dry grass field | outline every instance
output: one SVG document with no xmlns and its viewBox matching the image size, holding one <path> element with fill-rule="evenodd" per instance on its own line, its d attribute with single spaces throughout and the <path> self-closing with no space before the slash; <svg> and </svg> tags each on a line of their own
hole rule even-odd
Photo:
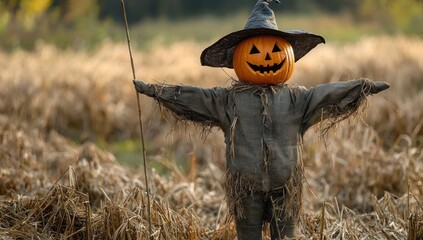
<svg viewBox="0 0 423 240">
<path fill-rule="evenodd" d="M 0 52 L 0 239 L 148 239 L 149 227 L 143 168 L 118 164 L 136 156 L 134 165 L 141 166 L 138 123 L 138 113 L 128 53 L 126 45 L 106 42 L 92 52 L 60 50 L 52 46 L 39 44 L 34 51 Z M 363 113 L 340 124 L 322 137 L 319 125 L 306 134 L 303 152 L 307 180 L 304 191 L 304 213 L 298 226 L 298 239 L 423 239 L 423 39 L 399 37 L 366 38 L 346 45 L 327 44 L 319 46 L 297 63 L 291 83 L 311 87 L 324 82 L 345 81 L 362 77 L 389 82 L 392 86 L 389 90 L 368 99 L 367 107 Z M 217 128 L 208 133 L 195 126 L 178 124 L 152 100 L 142 96 L 141 101 L 149 168 L 149 183 L 151 194 L 151 220 L 154 239 L 234 239 L 236 235 L 233 222 L 227 218 L 227 210 L 220 181 L 224 173 L 224 148 L 222 135 Z M 193 85 L 205 87 L 230 85 L 235 75 L 231 70 L 201 67 L 198 56 L 206 45 L 192 42 L 179 42 L 166 47 L 154 46 L 145 51 L 133 51 L 138 78 L 150 82 Z M 270 235 L 264 231 L 265 240 Z"/>
</svg>

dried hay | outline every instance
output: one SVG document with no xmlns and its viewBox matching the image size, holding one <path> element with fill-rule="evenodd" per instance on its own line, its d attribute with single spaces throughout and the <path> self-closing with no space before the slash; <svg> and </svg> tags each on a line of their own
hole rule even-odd
<svg viewBox="0 0 423 240">
<path fill-rule="evenodd" d="M 304 232 L 308 233 L 304 239 L 396 239 L 405 239 L 410 236 L 409 231 L 416 232 L 413 239 L 419 239 L 423 236 L 421 231 L 422 221 L 414 226 L 409 225 L 406 214 L 403 210 L 406 196 L 399 198 L 387 193 L 383 197 L 379 199 L 373 196 L 372 207 L 374 211 L 367 213 L 359 213 L 344 206 L 339 205 L 336 199 L 330 202 L 326 202 L 320 215 L 311 216 L 308 214 L 304 215 L 301 222 Z M 421 216 L 421 212 L 418 214 Z"/>
<path fill-rule="evenodd" d="M 310 133 L 305 137 L 304 158 L 306 173 L 306 179 L 313 180 L 310 184 L 314 194 L 305 198 L 316 198 L 322 200 L 313 204 L 319 204 L 336 196 L 341 204 L 362 212 L 372 211 L 371 199 L 373 195 L 380 199 L 387 192 L 400 196 L 407 194 L 409 183 L 412 188 L 412 193 L 421 201 L 423 197 L 422 175 L 421 170 L 423 166 L 423 150 L 419 147 L 413 146 L 411 142 L 406 146 L 394 145 L 391 149 L 385 150 L 381 147 L 382 141 L 375 131 L 363 124 L 347 123 L 349 128 L 341 127 L 333 134 L 324 152 L 317 149 L 325 147 L 323 143 L 319 143 L 319 136 Z"/>
<path fill-rule="evenodd" d="M 91 144 L 74 146 L 55 133 L 45 138 L 24 124 L 19 126 L 4 120 L 0 128 L 7 129 L 2 136 L 2 143 L 9 151 L 2 156 L 2 173 L 0 182 L 10 184 L 2 187 L 3 191 L 0 201 L 0 239 L 28 238 L 45 239 L 148 239 L 147 197 L 141 171 L 127 169 L 117 164 L 112 155 Z M 423 237 L 423 216 L 420 204 L 421 196 L 421 165 L 423 161 L 421 149 L 409 148 L 409 152 L 393 150 L 393 156 L 377 147 L 377 134 L 359 124 L 354 131 L 360 137 L 353 143 L 345 141 L 340 145 L 318 154 L 304 153 L 308 164 L 315 162 L 316 166 L 306 166 L 309 187 L 306 191 L 306 212 L 301 215 L 298 230 L 298 239 L 314 239 L 324 237 L 328 239 L 366 239 L 379 238 L 402 239 L 418 239 Z M 167 168 L 173 169 L 173 174 L 165 179 L 154 171 L 150 172 L 152 209 L 153 239 L 234 239 L 236 235 L 234 223 L 229 221 L 220 180 L 224 173 L 213 165 L 201 170 L 192 181 L 184 177 L 175 166 L 164 162 Z M 61 175 L 53 174 L 50 154 L 56 157 L 59 153 L 70 158 L 56 158 L 56 171 L 60 168 Z M 336 132 L 334 142 L 346 137 L 352 132 L 340 129 Z M 406 174 L 411 184 L 405 186 L 401 177 Z M 15 144 L 24 131 L 25 137 L 21 144 Z M 311 190 L 317 194 L 317 199 L 309 195 Z M 269 239 L 269 232 L 264 232 L 265 239 Z M 28 161 L 17 166 L 20 159 Z M 393 164 L 401 160 L 405 165 Z M 368 161 L 366 155 L 372 156 L 372 161 Z M 386 191 L 396 192 L 398 197 Z M 306 151 L 314 146 L 305 146 Z M 324 163 L 330 158 L 332 163 Z M 310 163 L 311 156 L 316 159 Z M 398 185 L 396 190 L 391 185 Z"/>
<path fill-rule="evenodd" d="M 63 160 L 70 165 L 57 180 L 51 177 L 49 156 L 40 154 L 38 158 L 32 157 L 33 162 L 25 162 L 25 166 L 17 165 L 15 161 L 33 152 L 37 142 L 43 144 L 42 154 L 47 149 L 50 154 L 57 155 L 53 147 L 57 139 L 51 139 L 45 142 L 34 132 L 25 136 L 25 144 L 18 145 L 10 140 L 16 139 L 24 132 L 30 132 L 26 125 L 22 129 L 6 121 L 10 129 L 2 134 L 3 145 L 16 155 L 4 153 L 11 157 L 6 161 L 2 161 L 2 173 L 0 181 L 4 185 L 0 205 L 0 235 L 14 239 L 21 237 L 26 238 L 30 237 L 44 239 L 70 238 L 79 239 L 103 238 L 108 239 L 116 238 L 143 239 L 148 236 L 145 186 L 142 180 L 141 171 L 129 170 L 117 164 L 111 154 L 101 150 L 91 144 L 86 144 L 79 147 L 70 147 L 70 143 L 60 138 L 61 143 L 68 146 L 67 153 L 73 161 L 62 159 L 56 159 L 58 165 Z M 154 239 L 198 239 L 220 234 L 233 235 L 222 228 L 213 233 L 206 225 L 218 227 L 223 220 L 225 209 L 222 195 L 218 196 L 216 190 L 220 190 L 219 180 L 214 177 L 217 173 L 212 174 L 208 171 L 200 172 L 194 182 L 187 182 L 186 179 L 172 180 L 165 179 L 153 171 L 150 176 L 152 181 L 152 218 Z M 45 170 L 45 172 L 36 172 L 37 168 Z M 26 178 L 20 178 L 19 175 L 30 176 Z"/>
</svg>

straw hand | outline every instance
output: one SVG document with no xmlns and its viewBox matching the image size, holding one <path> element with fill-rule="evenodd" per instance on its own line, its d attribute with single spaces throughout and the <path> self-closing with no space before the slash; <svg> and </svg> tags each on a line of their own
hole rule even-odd
<svg viewBox="0 0 423 240">
<path fill-rule="evenodd" d="M 375 94 L 384 90 L 388 89 L 391 86 L 388 83 L 380 81 L 376 81 L 371 83 L 370 94 Z"/>
</svg>

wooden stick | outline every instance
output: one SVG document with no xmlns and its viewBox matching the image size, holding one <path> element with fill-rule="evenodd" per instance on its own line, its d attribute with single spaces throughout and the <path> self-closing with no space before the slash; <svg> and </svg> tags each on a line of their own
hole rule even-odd
<svg viewBox="0 0 423 240">
<path fill-rule="evenodd" d="M 135 88 L 135 92 L 137 97 L 138 112 L 139 118 L 140 133 L 141 145 L 143 156 L 143 162 L 145 181 L 146 184 L 148 215 L 149 231 L 150 239 L 153 239 L 152 229 L 151 216 L 151 208 L 148 177 L 147 172 L 146 153 L 144 137 L 143 125 L 142 120 L 142 113 L 139 94 L 138 93 Z M 135 81 L 136 77 L 136 76 L 133 58 L 130 38 L 129 29 L 127 18 L 125 5 L 124 0 L 121 0 L 121 4 L 122 8 L 126 31 L 127 40 L 130 59 L 132 70 L 133 78 Z"/>
<path fill-rule="evenodd" d="M 320 235 L 320 240 L 323 240 L 324 239 L 324 235 L 325 221 L 325 214 L 326 206 L 326 202 L 324 201 L 323 203 L 321 217 Z"/>
<path fill-rule="evenodd" d="M 129 53 L 132 70 L 133 75 L 133 79 L 136 79 L 136 75 L 135 70 L 133 58 L 131 44 L 130 36 L 129 32 L 129 28 L 127 18 L 125 5 L 124 0 L 121 0 L 121 4 L 123 13 L 124 21 L 126 30 L 126 34 L 128 46 Z"/>
</svg>

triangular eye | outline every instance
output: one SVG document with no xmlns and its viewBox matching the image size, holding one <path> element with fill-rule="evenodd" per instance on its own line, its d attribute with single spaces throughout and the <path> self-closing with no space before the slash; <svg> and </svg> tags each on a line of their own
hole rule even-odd
<svg viewBox="0 0 423 240">
<path fill-rule="evenodd" d="M 250 54 L 255 54 L 260 53 L 260 52 L 257 47 L 253 44 L 253 46 L 250 52 Z"/>
<path fill-rule="evenodd" d="M 273 53 L 276 52 L 281 52 L 281 50 L 276 43 L 275 43 L 274 47 L 272 51 Z"/>
</svg>

